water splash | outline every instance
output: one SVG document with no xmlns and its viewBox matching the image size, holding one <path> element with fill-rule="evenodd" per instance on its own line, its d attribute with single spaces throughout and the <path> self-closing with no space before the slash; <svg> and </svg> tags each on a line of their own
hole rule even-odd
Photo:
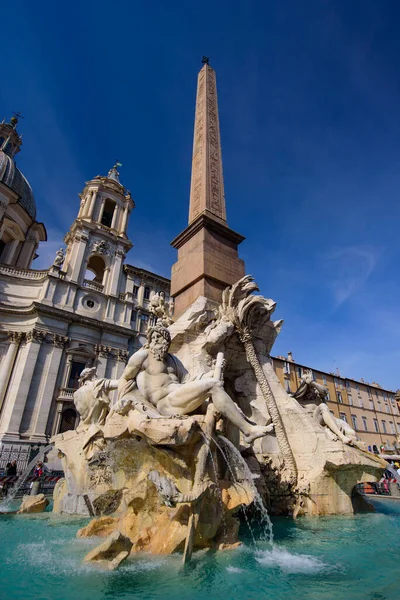
<svg viewBox="0 0 400 600">
<path fill-rule="evenodd" d="M 219 439 L 225 444 L 231 457 L 238 467 L 242 468 L 246 479 L 251 488 L 254 495 L 254 503 L 261 517 L 261 521 L 264 529 L 264 539 L 271 545 L 273 545 L 273 526 L 267 510 L 259 493 L 254 483 L 252 474 L 246 462 L 236 447 L 228 439 L 221 435 L 219 435 Z"/>
<path fill-rule="evenodd" d="M 257 562 L 262 565 L 268 567 L 279 567 L 283 572 L 290 573 L 308 573 L 313 574 L 331 569 L 332 567 L 318 558 L 310 555 L 292 553 L 285 549 L 275 546 L 270 550 L 262 550 L 256 551 L 255 556 Z"/>
<path fill-rule="evenodd" d="M 0 511 L 5 512 L 9 512 L 11 504 L 16 497 L 17 494 L 26 481 L 36 463 L 43 460 L 46 453 L 50 451 L 53 447 L 53 444 L 49 444 L 40 450 L 35 456 L 28 464 L 26 468 L 16 483 L 13 488 L 10 489 L 6 497 L 0 505 Z"/>
<path fill-rule="evenodd" d="M 229 565 L 231 566 L 226 567 L 226 571 L 232 573 L 241 573 L 245 572 L 245 570 L 241 568 L 233 566 Z"/>
</svg>

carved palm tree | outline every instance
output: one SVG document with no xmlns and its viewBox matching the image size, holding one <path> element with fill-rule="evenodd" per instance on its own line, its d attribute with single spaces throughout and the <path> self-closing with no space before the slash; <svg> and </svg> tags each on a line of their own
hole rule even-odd
<svg viewBox="0 0 400 600">
<path fill-rule="evenodd" d="M 229 288 L 224 289 L 218 317 L 222 320 L 229 320 L 234 326 L 244 347 L 247 359 L 252 368 L 263 395 L 265 402 L 273 423 L 279 446 L 283 456 L 288 477 L 290 483 L 296 486 L 298 473 L 296 464 L 276 401 L 261 365 L 253 341 L 252 330 L 257 324 L 258 328 L 270 320 L 270 316 L 275 309 L 276 303 L 270 299 L 267 299 L 260 295 L 253 295 L 254 291 L 259 291 L 258 287 L 251 276 L 245 276 Z M 282 320 L 272 324 L 276 329 L 280 328 Z"/>
</svg>

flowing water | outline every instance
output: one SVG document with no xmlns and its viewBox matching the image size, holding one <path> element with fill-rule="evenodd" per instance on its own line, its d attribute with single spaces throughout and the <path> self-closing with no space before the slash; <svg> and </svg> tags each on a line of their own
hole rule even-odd
<svg viewBox="0 0 400 600">
<path fill-rule="evenodd" d="M 75 537 L 78 528 L 84 526 L 89 520 L 43 513 L 39 515 L 8 515 L 0 517 L 0 559 L 1 569 L 0 598 L 16 600 L 219 600 L 348 600 L 398 600 L 400 584 L 398 559 L 400 539 L 400 517 L 396 515 L 368 514 L 353 517 L 305 519 L 301 518 L 294 522 L 288 518 L 274 518 L 274 546 L 259 539 L 255 548 L 245 526 L 240 534 L 244 546 L 234 550 L 218 552 L 196 551 L 188 568 L 182 569 L 181 556 L 151 556 L 143 554 L 132 557 L 116 572 L 104 573 L 91 566 L 82 566 L 82 559 L 89 550 L 99 543 L 98 539 L 79 539 Z M 255 530 L 255 536 L 263 534 Z"/>
<path fill-rule="evenodd" d="M 218 469 L 211 449 L 210 441 L 203 432 L 201 432 L 202 438 L 203 436 L 204 441 L 208 448 L 208 456 L 211 462 L 215 482 L 219 481 Z M 221 523 L 221 530 L 222 536 L 225 536 L 227 532 L 225 513 L 222 498 L 222 494 L 221 489 L 217 485 L 217 495 L 220 512 L 222 516 Z"/>
<path fill-rule="evenodd" d="M 41 461 L 42 462 L 44 458 L 46 453 L 50 451 L 54 445 L 50 444 L 41 449 L 35 456 L 28 464 L 25 470 L 19 477 L 13 487 L 9 489 L 7 496 L 0 504 L 0 512 L 7 512 L 11 510 L 11 506 L 19 491 L 26 481 L 37 462 Z"/>
<path fill-rule="evenodd" d="M 229 459 L 227 455 L 217 440 L 217 438 L 213 437 L 213 440 L 220 452 L 228 468 L 231 478 L 233 485 L 239 487 L 243 490 L 243 486 L 238 482 L 236 475 L 234 471 L 234 466 Z M 256 543 L 255 536 L 247 513 L 246 506 L 242 505 L 241 510 L 247 526 L 252 539 L 254 544 Z"/>
<path fill-rule="evenodd" d="M 76 531 L 89 522 L 86 518 L 54 515 L 50 512 L 36 515 L 1 515 L 0 520 L 0 562 L 1 566 L 0 600 L 140 600 L 263 600 L 398 600 L 400 596 L 400 581 L 398 561 L 400 541 L 400 514 L 369 514 L 346 517 L 306 519 L 274 518 L 274 538 L 271 520 L 255 487 L 252 475 L 242 456 L 228 440 L 220 436 L 216 442 L 226 460 L 233 480 L 242 476 L 252 488 L 260 514 L 259 526 L 249 532 L 246 526 L 241 527 L 240 538 L 243 543 L 238 549 L 219 552 L 202 550 L 194 553 L 191 563 L 183 569 L 181 555 L 161 556 L 138 554 L 130 557 L 117 572 L 103 572 L 90 565 L 82 565 L 82 559 L 101 539 L 76 538 Z"/>
<path fill-rule="evenodd" d="M 245 477 L 246 481 L 250 486 L 254 495 L 254 503 L 258 511 L 261 523 L 260 524 L 264 530 L 264 539 L 272 545 L 273 543 L 273 528 L 271 520 L 263 501 L 254 483 L 252 474 L 246 462 L 236 447 L 228 439 L 221 435 L 218 435 L 219 439 L 225 444 L 228 450 L 229 456 L 227 463 L 228 465 L 232 461 L 237 467 L 242 469 Z"/>
</svg>

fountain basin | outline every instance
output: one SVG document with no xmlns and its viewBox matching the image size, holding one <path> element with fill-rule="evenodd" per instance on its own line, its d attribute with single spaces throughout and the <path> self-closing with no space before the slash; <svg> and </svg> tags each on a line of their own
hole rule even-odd
<svg viewBox="0 0 400 600">
<path fill-rule="evenodd" d="M 170 600 L 216 600 L 223 597 L 235 600 L 246 598 L 273 598 L 280 600 L 291 598 L 301 600 L 334 598 L 338 600 L 364 600 L 370 598 L 398 599 L 398 558 L 395 551 L 400 533 L 399 517 L 376 514 L 340 517 L 302 518 L 295 522 L 285 518 L 273 518 L 276 543 L 274 550 L 258 539 L 254 547 L 245 526 L 239 533 L 243 544 L 239 549 L 216 553 L 202 550 L 194 553 L 190 568 L 183 571 L 180 556 L 152 556 L 143 552 L 130 556 L 117 572 L 101 572 L 93 566 L 82 563 L 83 557 L 99 543 L 99 539 L 76 539 L 76 531 L 89 521 L 80 517 L 68 517 L 47 513 L 39 515 L 1 517 L 0 522 L 0 558 L 2 566 L 2 597 L 17 600 L 35 600 L 42 598 L 97 600 L 147 598 Z"/>
</svg>

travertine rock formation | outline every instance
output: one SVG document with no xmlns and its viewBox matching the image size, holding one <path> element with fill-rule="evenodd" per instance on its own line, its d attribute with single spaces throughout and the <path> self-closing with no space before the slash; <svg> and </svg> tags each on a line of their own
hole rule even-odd
<svg viewBox="0 0 400 600">
<path fill-rule="evenodd" d="M 115 570 L 129 555 L 132 547 L 132 543 L 129 538 L 125 536 L 119 531 L 114 531 L 104 542 L 87 554 L 84 558 L 84 562 L 90 562 L 101 568 L 108 570 Z"/>
<path fill-rule="evenodd" d="M 44 494 L 40 494 L 31 496 L 24 496 L 19 510 L 17 514 L 32 513 L 37 513 L 44 512 L 46 508 L 49 504 L 49 501 Z"/>
</svg>

